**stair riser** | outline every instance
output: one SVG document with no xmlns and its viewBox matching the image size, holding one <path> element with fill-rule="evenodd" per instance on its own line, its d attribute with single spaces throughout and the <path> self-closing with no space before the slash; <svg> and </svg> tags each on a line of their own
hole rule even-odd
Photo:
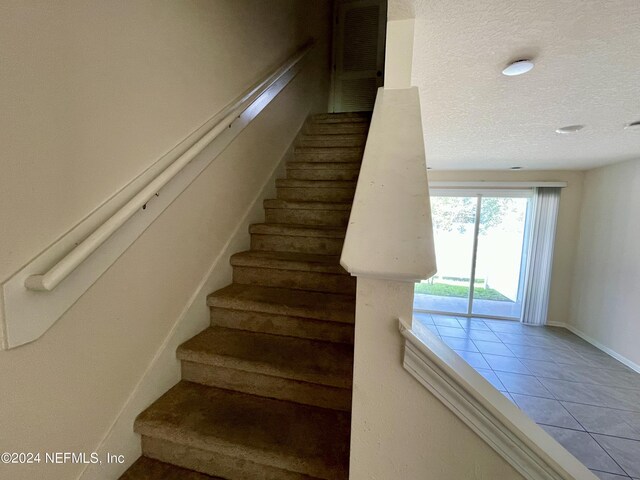
<svg viewBox="0 0 640 480">
<path fill-rule="evenodd" d="M 340 147 L 364 147 L 366 140 L 366 135 L 316 135 L 304 136 L 304 135 L 299 138 L 297 145 L 301 147 L 329 147 L 333 148 Z"/>
<path fill-rule="evenodd" d="M 301 473 L 293 472 L 279 468 L 261 464 L 250 461 L 251 454 L 240 455 L 242 451 L 238 452 L 239 456 L 230 456 L 214 451 L 204 450 L 148 436 L 142 436 L 142 451 L 145 456 L 161 461 L 214 476 L 219 476 L 229 480 L 311 480 L 309 476 Z M 347 478 L 346 474 L 340 478 Z"/>
<path fill-rule="evenodd" d="M 335 123 L 331 124 L 327 123 L 320 123 L 308 122 L 302 131 L 306 134 L 316 135 L 329 134 L 366 134 L 370 124 L 363 122 L 351 122 Z"/>
<path fill-rule="evenodd" d="M 351 406 L 351 390 L 287 379 L 233 369 L 219 366 L 208 365 L 186 361 L 182 361 L 182 379 L 201 384 L 249 394 L 290 401 L 303 404 L 336 410 L 349 411 Z"/>
<path fill-rule="evenodd" d="M 234 283 L 253 285 L 288 288 L 332 293 L 349 294 L 355 295 L 356 285 L 355 278 L 342 274 L 334 274 L 266 268 L 248 267 L 235 266 L 233 269 L 233 277 Z"/>
<path fill-rule="evenodd" d="M 341 226 L 346 226 L 348 223 L 350 212 L 342 210 L 309 210 L 284 208 L 282 209 L 265 209 L 265 219 L 267 223 L 293 224 L 304 225 Z"/>
<path fill-rule="evenodd" d="M 353 151 L 342 151 L 330 148 L 319 151 L 307 151 L 302 149 L 296 149 L 294 156 L 296 162 L 307 162 L 320 163 L 324 162 L 339 163 L 349 163 L 360 164 L 362 160 L 363 150 Z"/>
<path fill-rule="evenodd" d="M 333 180 L 344 181 L 356 181 L 359 175 L 359 169 L 340 169 L 332 170 L 328 169 L 324 170 L 316 169 L 301 169 L 287 168 L 287 178 L 297 180 L 314 180 L 329 181 Z"/>
<path fill-rule="evenodd" d="M 344 239 L 340 238 L 303 237 L 272 235 L 251 234 L 251 249 L 262 251 L 271 251 L 288 252 L 305 253 L 329 255 L 340 255 L 342 250 Z"/>
<path fill-rule="evenodd" d="M 297 201 L 313 201 L 336 202 L 352 202 L 355 194 L 355 188 L 301 188 L 279 187 L 277 189 L 277 198 L 284 200 Z"/>
<path fill-rule="evenodd" d="M 324 321 L 298 317 L 240 310 L 234 310 L 215 307 L 211 307 L 211 324 L 228 328 L 264 333 L 340 343 L 353 344 L 354 328 L 352 324 Z"/>
</svg>

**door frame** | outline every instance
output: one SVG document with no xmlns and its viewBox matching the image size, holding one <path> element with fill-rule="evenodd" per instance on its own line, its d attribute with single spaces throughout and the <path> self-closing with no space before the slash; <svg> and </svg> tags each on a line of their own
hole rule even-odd
<svg viewBox="0 0 640 480">
<path fill-rule="evenodd" d="M 468 303 L 466 313 L 449 312 L 423 309 L 412 309 L 418 313 L 431 313 L 452 316 L 483 318 L 513 321 L 514 320 L 521 320 L 523 312 L 521 308 L 520 317 L 510 317 L 480 314 L 476 314 L 472 312 L 476 271 L 478 243 L 482 198 L 487 197 L 530 198 L 526 211 L 522 250 L 520 258 L 521 265 L 519 277 L 518 296 L 524 288 L 523 279 L 526 278 L 527 260 L 532 230 L 531 225 L 531 214 L 534 192 L 533 188 L 503 188 L 439 188 L 435 187 L 430 189 L 430 196 L 443 196 L 476 198 L 473 246 L 471 263 Z"/>
</svg>

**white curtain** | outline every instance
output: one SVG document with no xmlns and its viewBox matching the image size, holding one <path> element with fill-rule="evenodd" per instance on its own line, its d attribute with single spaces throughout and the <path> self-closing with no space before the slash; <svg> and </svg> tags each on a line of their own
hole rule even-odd
<svg viewBox="0 0 640 480">
<path fill-rule="evenodd" d="M 531 225 L 531 239 L 528 259 L 523 310 L 521 322 L 530 325 L 546 325 L 548 308 L 554 246 L 555 239 L 557 218 L 561 189 L 556 187 L 538 187 L 535 192 Z"/>
</svg>

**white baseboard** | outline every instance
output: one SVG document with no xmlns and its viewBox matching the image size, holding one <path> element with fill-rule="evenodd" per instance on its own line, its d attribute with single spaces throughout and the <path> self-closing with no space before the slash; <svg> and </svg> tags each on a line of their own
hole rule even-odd
<svg viewBox="0 0 640 480">
<path fill-rule="evenodd" d="M 636 372 L 640 373 L 640 365 L 627 358 L 601 343 L 570 324 L 562 322 L 548 322 L 547 325 L 565 328 L 602 351 L 611 356 Z"/>
<path fill-rule="evenodd" d="M 543 326 L 556 327 L 567 328 L 567 324 L 563 322 L 557 322 L 549 321 Z"/>
<path fill-rule="evenodd" d="M 99 458 L 105 458 L 107 453 L 124 455 L 125 464 L 90 464 L 78 475 L 78 480 L 112 480 L 118 478 L 141 454 L 140 436 L 133 432 L 133 423 L 138 414 L 179 381 L 181 377 L 180 364 L 176 357 L 176 350 L 179 345 L 209 326 L 210 318 L 209 309 L 206 304 L 206 297 L 212 292 L 230 283 L 232 271 L 229 261 L 230 255 L 247 249 L 249 244 L 248 226 L 263 220 L 263 199 L 275 196 L 275 179 L 283 174 L 286 160 L 290 154 L 291 148 L 274 169 L 235 228 L 229 239 L 202 279 L 196 291 L 187 303 L 136 386 L 99 445 L 93 451 L 98 453 Z"/>
</svg>

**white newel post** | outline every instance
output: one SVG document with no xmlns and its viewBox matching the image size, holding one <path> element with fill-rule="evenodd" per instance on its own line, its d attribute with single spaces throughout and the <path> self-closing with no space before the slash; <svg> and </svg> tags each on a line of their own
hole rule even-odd
<svg viewBox="0 0 640 480">
<path fill-rule="evenodd" d="M 357 287 L 350 479 L 390 478 L 419 479 L 422 472 L 428 471 L 428 453 L 411 455 L 411 461 L 401 461 L 416 447 L 413 435 L 397 435 L 399 431 L 410 432 L 415 429 L 413 416 L 405 407 L 407 395 L 424 396 L 421 386 L 405 373 L 402 362 L 404 342 L 398 332 L 398 318 L 412 319 L 414 282 L 431 277 L 436 271 L 426 166 L 418 91 L 416 87 L 401 89 L 379 89 L 376 101 L 341 259 L 342 266 L 357 278 Z M 417 414 L 425 407 L 417 406 Z"/>
<path fill-rule="evenodd" d="M 402 361 L 404 341 L 398 333 L 398 317 L 411 318 L 413 298 L 413 283 L 379 279 L 359 277 L 357 283 L 357 293 L 352 411 L 352 428 L 350 478 L 355 479 L 386 478 L 412 478 L 408 472 L 419 467 L 424 468 L 419 459 L 415 459 L 415 465 L 398 465 L 389 459 L 403 459 L 403 453 L 411 450 L 412 439 L 397 432 L 412 430 L 406 422 L 412 416 L 398 410 L 403 403 L 403 398 L 411 389 L 419 390 L 420 386 L 404 372 Z"/>
</svg>

